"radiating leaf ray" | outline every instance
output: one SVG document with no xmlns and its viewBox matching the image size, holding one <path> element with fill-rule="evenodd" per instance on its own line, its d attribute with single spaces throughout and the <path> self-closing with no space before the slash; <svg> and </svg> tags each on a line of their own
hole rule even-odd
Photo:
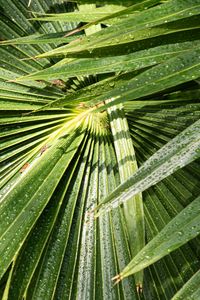
<svg viewBox="0 0 200 300">
<path fill-rule="evenodd" d="M 179 54 L 182 53 L 193 50 L 198 49 L 200 45 L 199 41 L 193 41 L 173 45 L 161 46 L 140 51 L 126 55 L 114 57 L 99 58 L 91 59 L 76 59 L 71 62 L 64 64 L 60 66 L 61 62 L 59 62 L 58 68 L 56 65 L 50 68 L 37 72 L 37 73 L 21 77 L 16 81 L 21 80 L 52 80 L 57 78 L 64 79 L 70 77 L 77 76 L 77 71 L 79 75 L 99 74 L 101 73 L 125 71 L 127 72 L 151 66 L 162 62 L 165 57 L 165 61 L 166 60 Z"/>
<path fill-rule="evenodd" d="M 45 297 L 47 299 L 52 299 L 54 295 L 62 263 L 65 250 L 67 245 L 73 217 L 82 178 L 84 173 L 85 167 L 85 158 L 87 157 L 90 144 L 89 142 L 85 151 L 84 158 L 81 163 L 81 165 L 76 176 L 75 175 L 76 180 L 73 185 L 70 184 L 65 196 L 64 202 L 62 206 L 58 216 L 51 235 L 46 248 L 39 267 L 39 272 L 37 276 L 37 280 L 35 286 L 31 286 L 32 299 L 37 299 L 41 297 Z M 84 147 L 85 142 L 83 142 L 82 147 Z M 69 179 L 73 182 L 72 178 Z M 80 157 L 81 152 L 79 152 Z"/>
<path fill-rule="evenodd" d="M 90 177 L 92 169 L 92 162 L 94 150 L 94 139 L 91 144 L 90 151 L 88 155 L 88 160 L 87 169 L 85 174 L 82 180 L 82 187 L 79 194 L 79 202 L 76 208 L 75 215 L 76 216 L 73 220 L 72 228 L 70 232 L 69 240 L 67 246 L 61 269 L 59 276 L 58 282 L 55 295 L 55 299 L 66 298 L 70 298 L 74 293 L 73 286 L 73 282 L 75 276 L 76 278 L 79 274 L 75 273 L 76 264 L 79 259 L 78 253 L 80 248 L 79 245 L 82 234 L 82 226 L 84 226 L 84 216 L 83 214 L 87 200 L 88 186 L 90 181 Z M 78 281 L 79 288 L 82 283 Z M 71 249 L 74 249 L 73 254 Z M 75 228 L 73 231 L 73 226 Z M 78 294 L 80 292 L 75 292 Z M 78 290 L 78 286 L 76 289 Z M 85 278 L 82 279 L 85 280 Z"/>
<path fill-rule="evenodd" d="M 138 184 L 142 178 L 142 172 L 148 172 L 149 175 L 147 176 L 151 178 L 149 185 L 146 176 L 145 179 L 148 188 L 149 187 L 155 184 L 163 179 L 168 176 L 176 170 L 186 165 L 190 162 L 198 158 L 199 154 L 199 150 L 200 142 L 198 134 L 200 121 L 198 121 L 189 127 L 174 139 L 167 144 L 148 160 L 136 174 L 138 175 Z M 98 214 L 104 211 L 108 211 L 115 207 L 119 205 L 124 201 L 130 199 L 131 197 L 144 190 L 144 182 L 142 191 L 136 183 L 137 181 L 137 176 L 133 176 L 122 184 L 104 200 L 105 201 L 98 206 Z M 184 137 L 184 142 L 182 138 L 182 137 Z"/>
<path fill-rule="evenodd" d="M 53 147 L 49 152 L 45 160 L 42 161 L 41 164 L 36 167 L 29 167 L 33 176 L 28 177 L 22 176 L 18 188 L 15 183 L 15 189 L 10 192 L 6 197 L 6 202 L 4 198 L 0 207 L 1 213 L 1 237 L 2 239 L 1 250 L 4 255 L 4 262 L 1 266 L 0 274 L 2 275 L 9 265 L 13 258 L 15 253 L 20 250 L 21 244 L 28 234 L 39 216 L 36 212 L 40 211 L 40 213 L 48 202 L 50 197 L 59 181 L 67 166 L 62 162 L 75 153 L 77 149 L 73 150 L 73 143 L 70 145 L 71 149 L 71 153 L 66 149 L 71 140 L 70 138 L 67 142 L 65 140 L 61 140 L 57 147 Z M 14 206 L 15 209 L 9 219 L 4 220 L 4 216 L 9 208 Z M 55 178 L 52 172 L 48 173 L 54 164 L 53 170 L 59 171 L 59 177 Z M 83 136 L 83 134 L 74 140 L 75 147 L 79 143 Z M 44 190 L 47 190 L 47 184 L 50 192 L 45 198 L 44 195 Z M 16 204 L 16 193 L 22 199 Z M 50 156 L 54 154 L 54 159 L 51 159 L 51 163 L 49 164 L 48 156 Z M 47 165 L 49 166 L 44 169 L 44 173 L 40 171 L 42 166 Z M 9 240 L 3 238 L 5 234 L 10 236 Z M 18 230 L 22 231 L 23 227 L 23 234 L 17 235 Z M 29 215 L 29 219 L 25 219 L 25 216 L 28 211 Z M 34 176 L 37 176 L 37 181 L 33 183 Z M 30 208 L 33 214 L 30 217 Z M 10 244 L 10 240 L 12 240 L 12 248 Z M 41 185 L 41 183 L 46 177 L 46 179 Z M 47 183 L 51 181 L 51 186 Z M 41 175 L 38 177 L 38 172 Z"/>
<path fill-rule="evenodd" d="M 198 141 L 199 125 L 194 129 L 199 122 L 200 113 L 199 98 L 199 25 L 199 0 L 147 0 L 137 1 L 105 0 L 82 0 L 70 2 L 53 0 L 0 0 L 1 12 L 0 25 L 1 29 L 0 54 L 0 140 L 1 144 L 0 159 L 0 236 L 0 297 L 4 300 L 23 299 L 112 299 L 169 300 L 182 294 L 195 300 L 199 297 L 198 280 L 200 237 L 193 227 L 189 233 L 189 226 L 198 226 L 199 212 L 193 208 L 189 225 L 185 220 L 189 208 L 199 204 L 199 150 Z M 136 160 L 139 168 L 131 185 L 143 180 L 138 191 L 143 191 L 146 243 L 152 250 L 144 262 L 128 270 L 128 275 L 139 270 L 144 274 L 143 290 L 136 293 L 134 275 L 129 276 L 113 287 L 112 277 L 121 272 L 141 254 L 143 250 L 133 258 L 130 251 L 138 246 L 128 238 L 128 229 L 122 205 L 104 215 L 94 218 L 93 206 L 103 207 L 104 200 L 113 195 L 119 197 L 120 183 L 128 172 L 128 163 Z M 106 113 L 114 109 L 115 105 L 123 105 L 124 111 L 121 121 L 127 120 L 126 126 L 121 131 L 116 152 L 115 134 Z M 165 168 L 158 181 L 149 183 L 149 173 L 163 170 L 163 164 Z M 125 145 L 133 145 L 135 153 L 128 162 L 123 161 L 128 149 Z M 162 236 L 175 223 L 168 240 Z M 161 249 L 151 245 L 160 238 Z M 185 233 L 176 237 L 177 225 Z M 197 151 L 196 155 L 189 157 L 194 145 Z M 24 76 L 27 80 L 17 82 L 13 80 Z M 175 160 L 166 155 L 166 148 Z M 62 20 L 68 16 L 68 23 Z"/>
<path fill-rule="evenodd" d="M 198 299 L 200 293 L 199 286 L 200 276 L 200 271 L 197 271 L 183 287 L 176 293 L 172 299 L 175 300 L 188 299 Z"/>
<path fill-rule="evenodd" d="M 112 212 L 111 215 L 113 227 L 112 228 L 113 231 L 116 250 L 116 256 L 119 268 L 119 269 L 123 269 L 123 266 L 125 266 L 127 261 L 130 261 L 131 253 L 127 238 L 127 221 L 124 217 L 123 212 L 120 207 L 119 209 Z M 114 170 L 116 169 L 116 165 L 117 161 L 115 155 L 116 155 L 112 146 L 111 140 L 110 142 L 109 139 L 105 146 L 105 150 L 107 163 L 107 173 L 109 184 L 109 191 L 113 191 L 116 186 L 117 181 L 119 181 L 115 177 Z M 136 289 L 134 285 L 135 281 L 132 277 L 130 279 L 122 283 L 122 288 L 124 299 L 130 299 L 134 298 L 137 299 L 136 293 Z M 133 290 L 135 294 L 133 297 Z"/>
<path fill-rule="evenodd" d="M 140 269 L 141 263 L 142 265 L 142 269 L 161 258 L 182 245 L 199 234 L 199 223 L 198 219 L 199 219 L 198 213 L 199 209 L 199 196 L 195 200 L 176 216 L 150 243 L 146 245 L 143 249 L 131 262 L 124 270 L 121 274 L 121 278 L 129 274 L 132 274 Z M 133 269 L 134 261 L 136 262 L 135 269 Z M 166 248 L 163 253 L 162 247 Z M 140 263 L 137 260 L 139 256 L 139 260 L 141 259 Z M 152 251 L 151 256 L 149 250 Z M 156 248 L 156 247 L 158 247 L 158 253 Z M 160 240 L 160 235 L 161 237 L 162 240 Z M 173 227 L 173 231 L 171 230 Z"/>
<path fill-rule="evenodd" d="M 50 56 L 63 55 L 75 52 L 79 52 L 89 50 L 93 51 L 93 49 L 100 48 L 113 45 L 127 43 L 133 41 L 135 38 L 134 33 L 139 30 L 149 30 L 148 28 L 154 27 L 162 24 L 165 22 L 167 23 L 186 18 L 189 16 L 194 16 L 199 14 L 198 12 L 199 4 L 200 6 L 199 0 L 189 2 L 185 0 L 181 2 L 176 0 L 168 1 L 160 6 L 156 6 L 150 9 L 136 15 L 131 16 L 128 18 L 117 23 L 117 25 L 114 25 L 94 34 L 91 41 L 86 37 L 83 39 L 81 44 L 78 42 L 70 45 L 64 46 L 46 53 L 39 55 L 40 58 Z"/>
<path fill-rule="evenodd" d="M 124 114 L 123 107 L 118 105 L 108 109 L 109 118 L 113 137 L 119 170 L 120 180 L 121 184 L 125 181 L 137 171 L 137 162 L 135 157 L 135 153 L 129 132 L 128 124 Z M 142 195 L 140 194 L 130 199 L 125 205 L 123 209 L 128 232 L 129 242 L 132 258 L 144 247 L 145 242 L 145 238 L 144 215 L 143 210 Z M 135 275 L 136 286 L 142 287 L 143 281 L 143 273 L 141 272 Z"/>
</svg>

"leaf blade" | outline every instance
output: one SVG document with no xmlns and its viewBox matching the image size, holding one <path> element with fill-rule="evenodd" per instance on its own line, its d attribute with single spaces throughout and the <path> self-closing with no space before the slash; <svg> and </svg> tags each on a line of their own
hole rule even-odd
<svg viewBox="0 0 200 300">
<path fill-rule="evenodd" d="M 199 214 L 200 206 L 200 197 L 198 197 L 184 209 L 171 221 L 167 224 L 161 232 L 159 232 L 157 236 L 146 245 L 143 249 L 129 264 L 121 273 L 119 277 L 123 278 L 133 273 L 150 265 L 158 260 L 176 249 L 198 235 L 200 232 L 200 218 Z"/>
<path fill-rule="evenodd" d="M 97 207 L 98 212 L 97 215 L 110 210 L 119 205 L 124 201 L 126 201 L 131 197 L 153 185 L 160 181 L 174 172 L 178 169 L 188 164 L 192 161 L 196 159 L 200 156 L 200 119 L 187 128 L 158 151 L 139 169 L 135 176 L 130 177 L 126 182 L 122 184 L 102 202 L 102 204 Z"/>
</svg>

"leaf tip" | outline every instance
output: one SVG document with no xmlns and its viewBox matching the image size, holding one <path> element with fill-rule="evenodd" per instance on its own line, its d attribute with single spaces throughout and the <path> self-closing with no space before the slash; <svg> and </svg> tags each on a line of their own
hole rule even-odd
<svg viewBox="0 0 200 300">
<path fill-rule="evenodd" d="M 114 281 L 114 286 L 119 283 L 122 279 L 122 278 L 121 274 L 119 274 L 112 278 L 112 281 Z"/>
<path fill-rule="evenodd" d="M 16 82 L 16 79 L 12 79 L 10 80 L 5 81 L 9 83 Z"/>
<path fill-rule="evenodd" d="M 138 283 L 137 285 L 136 283 L 136 290 L 138 294 L 142 294 L 143 290 L 143 286 L 142 283 Z"/>
<path fill-rule="evenodd" d="M 38 56 L 35 56 L 31 57 L 27 57 L 19 59 L 22 61 L 31 60 L 37 60 Z"/>
</svg>

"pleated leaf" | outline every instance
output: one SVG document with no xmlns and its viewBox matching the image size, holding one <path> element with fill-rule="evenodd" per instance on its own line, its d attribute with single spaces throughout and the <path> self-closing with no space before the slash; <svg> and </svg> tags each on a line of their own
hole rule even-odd
<svg viewBox="0 0 200 300">
<path fill-rule="evenodd" d="M 200 280 L 200 271 L 198 271 L 198 272 L 194 274 L 192 278 L 184 285 L 178 293 L 176 293 L 172 299 L 174 300 L 189 299 L 198 299 L 200 294 L 200 290 L 199 286 Z"/>
<path fill-rule="evenodd" d="M 124 44 L 132 42 L 133 40 L 137 40 L 137 35 L 139 40 L 141 36 L 137 34 L 139 30 L 146 30 L 148 38 L 152 35 L 149 32 L 151 27 L 159 26 L 164 23 L 172 22 L 186 18 L 189 16 L 191 17 L 199 14 L 199 9 L 200 5 L 199 0 L 192 1 L 184 0 L 183 1 L 173 0 L 157 6 L 145 11 L 145 10 L 135 16 L 130 16 L 125 20 L 121 21 L 114 25 L 99 32 L 94 34 L 91 39 L 89 38 L 82 38 L 81 43 L 78 41 L 70 45 L 64 46 L 52 51 L 42 54 L 37 57 L 46 57 L 50 56 L 63 55 L 85 51 L 93 51 L 94 49 L 106 47 L 114 45 Z M 151 36 L 159 35 L 159 31 L 158 33 Z"/>
<path fill-rule="evenodd" d="M 172 299 L 190 285 L 199 269 L 199 235 L 187 242 L 182 238 L 183 245 L 177 248 L 173 246 L 169 252 L 162 248 L 161 258 L 113 287 L 112 278 L 124 270 L 135 256 L 140 253 L 183 212 L 198 199 L 200 194 L 199 153 L 193 156 L 194 147 L 198 150 L 200 106 L 199 101 L 199 1 L 186 0 L 182 1 L 173 0 L 167 1 L 152 0 L 122 1 L 118 0 L 96 1 L 84 0 L 76 1 L 34 0 L 0 0 L 0 25 L 1 29 L 0 56 L 0 145 L 0 234 L 0 296 L 3 300 L 24 299 L 143 299 L 147 300 Z M 115 192 L 121 190 L 120 184 L 133 175 L 131 181 L 138 190 L 131 191 L 131 200 L 96 218 L 93 210 L 104 205 L 104 201 L 110 195 L 121 196 Z M 193 291 L 189 296 L 198 298 L 198 288 L 195 280 Z M 133 210 L 138 201 L 143 211 Z M 120 107 L 120 112 L 116 113 L 115 107 Z"/>
<path fill-rule="evenodd" d="M 147 160 L 143 166 L 139 169 L 135 175 L 131 177 L 123 183 L 108 196 L 104 200 L 97 208 L 99 215 L 112 209 L 118 206 L 129 199 L 133 196 L 142 191 L 162 180 L 177 170 L 183 167 L 199 157 L 200 155 L 200 120 L 191 125 L 168 143 Z"/>
<path fill-rule="evenodd" d="M 189 205 L 176 216 L 172 221 L 168 223 L 162 231 L 151 241 L 138 253 L 123 271 L 119 275 L 120 279 L 130 275 L 148 266 L 181 246 L 198 235 L 200 231 L 200 217 L 199 213 L 200 207 L 200 197 L 198 197 Z"/>
</svg>

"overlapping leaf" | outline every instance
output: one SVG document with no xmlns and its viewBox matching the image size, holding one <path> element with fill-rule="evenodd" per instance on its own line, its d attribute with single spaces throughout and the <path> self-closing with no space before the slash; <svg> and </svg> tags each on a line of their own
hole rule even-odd
<svg viewBox="0 0 200 300">
<path fill-rule="evenodd" d="M 142 251 L 137 254 L 124 270 L 120 273 L 119 278 L 121 279 L 143 269 L 181 246 L 198 235 L 200 231 L 200 217 L 199 213 L 200 209 L 200 203 L 199 201 L 200 197 L 198 197 L 188 206 L 175 217 L 163 230 L 159 232 L 159 234 L 142 249 Z"/>
<path fill-rule="evenodd" d="M 177 170 L 183 167 L 199 157 L 200 155 L 200 122 L 199 120 L 190 126 L 167 144 L 153 155 L 138 171 L 134 176 L 130 177 L 127 181 L 123 183 L 112 193 L 107 197 L 104 200 L 98 207 L 98 215 L 105 211 L 109 211 L 115 207 L 126 201 L 138 193 L 157 183 Z"/>
<path fill-rule="evenodd" d="M 164 164 L 166 173 L 158 178 L 162 180 L 143 192 L 146 242 L 152 242 L 182 213 L 197 201 L 200 193 L 198 160 L 194 161 L 192 144 L 198 150 L 198 133 L 192 131 L 199 123 L 199 22 L 198 1 L 167 1 L 163 3 L 157 0 L 133 1 L 97 1 L 101 6 L 100 10 L 105 12 L 105 17 L 93 20 L 76 30 L 77 22 L 61 22 L 62 15 L 58 15 L 59 21 L 48 21 L 30 20 L 33 16 L 66 13 L 73 18 L 84 15 L 84 7 L 90 16 L 89 10 L 95 7 L 93 0 L 79 1 L 82 6 L 63 2 L 32 0 L 29 7 L 26 0 L 2 1 L 1 20 L 2 35 L 0 84 L 1 90 L 1 147 L 0 154 L 1 200 L 2 238 L 0 295 L 6 299 L 71 299 L 75 298 L 90 299 L 137 299 L 135 287 L 139 277 L 132 275 L 113 288 L 111 278 L 124 269 L 141 246 L 135 245 L 129 234 L 133 224 L 121 206 L 95 220 L 93 214 L 87 214 L 97 205 L 103 205 L 103 200 L 109 196 L 130 173 L 127 168 L 133 162 L 133 152 L 126 149 L 126 145 L 134 146 L 136 161 L 140 167 L 135 176 L 143 172 L 143 183 L 141 190 L 147 189 L 149 183 L 145 167 L 151 165 L 152 159 L 160 155 L 174 141 L 178 141 L 170 151 L 175 163 L 163 158 L 149 167 L 162 170 Z M 172 252 L 163 246 L 158 262 L 151 264 L 144 272 L 143 299 L 172 299 L 179 289 L 193 282 L 193 275 L 199 270 L 199 236 Z M 123 101 L 124 107 L 120 136 L 114 139 L 106 114 Z M 62 60 L 50 58 L 22 60 L 35 56 L 47 56 L 70 55 Z M 111 5 L 122 5 L 119 11 L 109 11 Z M 71 42 L 66 46 L 55 49 L 58 44 Z M 13 82 L 17 77 L 24 77 L 25 81 Z M 104 29 L 96 23 L 112 25 Z M 96 28 L 101 31 L 85 36 Z M 83 133 L 74 132 L 78 125 Z M 194 297 L 198 296 L 198 289 L 194 288 Z M 42 73 L 46 76 L 42 82 L 39 77 Z M 112 120 L 117 124 L 119 116 Z M 174 171 L 186 164 L 186 168 Z M 121 146 L 126 151 L 119 153 Z M 123 128 L 130 129 L 126 134 Z M 180 132 L 192 134 L 186 136 Z M 171 250 L 176 248 L 173 243 Z M 182 243 L 186 242 L 183 236 Z"/>
</svg>

